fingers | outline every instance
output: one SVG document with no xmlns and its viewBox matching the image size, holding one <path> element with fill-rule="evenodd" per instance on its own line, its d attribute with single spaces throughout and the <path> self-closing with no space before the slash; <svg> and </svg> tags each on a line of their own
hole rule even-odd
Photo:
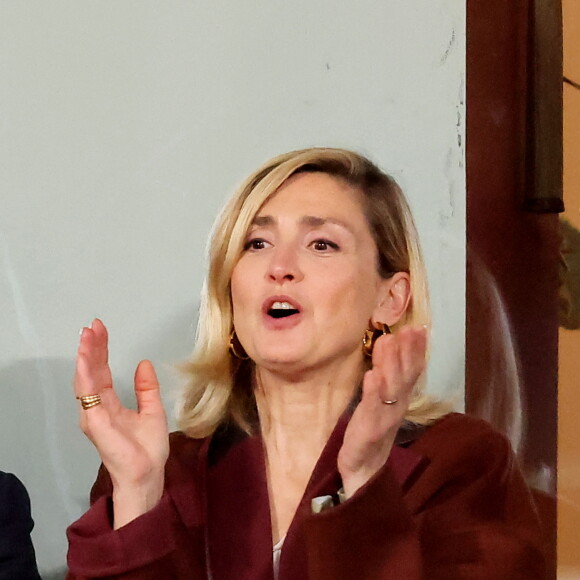
<svg viewBox="0 0 580 580">
<path fill-rule="evenodd" d="M 402 329 L 400 348 L 401 363 L 407 374 L 407 380 L 416 380 L 420 374 L 424 372 L 426 364 L 427 342 L 427 329 L 424 327 L 410 327 Z"/>
<path fill-rule="evenodd" d="M 83 396 L 95 394 L 101 395 L 101 403 L 94 406 L 88 409 L 84 409 L 79 404 L 80 420 L 80 426 L 83 431 L 92 441 L 93 439 L 89 426 L 89 422 L 94 423 L 94 422 L 101 423 L 108 420 L 107 404 L 100 392 L 93 375 L 85 355 L 80 353 L 77 357 L 77 363 L 74 384 L 77 398 Z"/>
<path fill-rule="evenodd" d="M 373 369 L 374 382 L 376 386 L 374 390 L 378 404 L 382 405 L 382 401 L 387 400 L 398 400 L 403 398 L 406 383 L 402 361 L 400 343 L 399 339 L 394 335 L 387 335 L 378 339 L 373 350 Z"/>
<path fill-rule="evenodd" d="M 106 327 L 100 319 L 97 318 L 92 321 L 91 328 L 93 330 L 94 336 L 95 359 L 98 364 L 104 365 L 108 364 L 108 333 Z"/>
<path fill-rule="evenodd" d="M 380 374 L 374 370 L 366 371 L 363 379 L 362 398 L 353 415 L 349 424 L 350 441 L 361 451 L 369 446 L 374 446 L 385 441 L 387 434 L 397 430 L 406 410 L 406 406 L 400 405 L 387 406 L 382 403 L 384 396 L 383 390 L 384 382 Z"/>
<path fill-rule="evenodd" d="M 138 364 L 135 374 L 135 391 L 139 413 L 142 414 L 156 414 L 164 412 L 160 394 L 160 390 L 158 381 L 155 370 L 152 363 L 145 359 Z"/>
<path fill-rule="evenodd" d="M 78 353 L 76 363 L 76 370 L 74 380 L 74 388 L 76 397 L 99 394 L 100 389 L 97 384 L 86 355 Z"/>
<path fill-rule="evenodd" d="M 382 336 L 376 342 L 373 352 L 373 370 L 379 383 L 378 394 L 382 400 L 400 400 L 403 404 L 410 396 L 414 386 L 425 369 L 426 361 L 427 335 L 425 327 L 405 327 L 396 334 Z"/>
<path fill-rule="evenodd" d="M 106 327 L 99 319 L 95 319 L 90 328 L 86 327 L 82 329 L 78 350 L 74 383 L 74 390 L 77 397 L 97 394 L 101 396 L 102 404 L 80 412 L 82 417 L 89 411 L 94 416 L 100 414 L 105 407 L 109 412 L 119 410 L 122 406 L 116 394 L 112 388 L 112 378 L 110 368 L 108 364 L 108 335 Z M 138 365 L 135 375 L 135 391 L 139 413 L 149 414 L 164 413 L 160 393 L 158 380 L 153 366 L 150 361 L 143 361 Z M 95 413 L 96 407 L 103 407 Z"/>
<path fill-rule="evenodd" d="M 90 413 L 93 419 L 103 415 L 105 409 L 111 411 L 119 407 L 120 403 L 112 388 L 112 379 L 110 369 L 107 362 L 107 344 L 108 340 L 106 328 L 100 320 L 95 320 L 90 328 L 86 327 L 82 329 L 79 343 L 74 380 L 74 388 L 76 397 L 91 395 L 101 395 L 101 403 L 89 409 L 81 409 L 81 425 L 85 431 L 85 416 Z"/>
<path fill-rule="evenodd" d="M 366 372 L 363 378 L 361 403 L 367 410 L 372 411 L 376 410 L 383 406 L 381 402 L 382 398 L 382 394 L 381 389 L 383 380 L 379 373 L 373 370 L 371 370 Z"/>
<path fill-rule="evenodd" d="M 100 389 L 96 382 L 94 374 L 92 370 L 91 359 L 94 346 L 94 336 L 90 329 L 84 327 L 81 332 L 76 362 L 76 369 L 74 381 L 75 396 L 80 396 L 89 395 L 98 393 Z"/>
<path fill-rule="evenodd" d="M 100 320 L 96 319 L 89 329 L 86 327 L 82 329 L 79 343 L 77 359 L 84 358 L 91 374 L 92 381 L 98 392 L 104 389 L 112 386 L 112 379 L 108 362 L 108 338 L 106 328 Z M 84 392 L 80 395 L 91 394 L 91 393 Z"/>
</svg>

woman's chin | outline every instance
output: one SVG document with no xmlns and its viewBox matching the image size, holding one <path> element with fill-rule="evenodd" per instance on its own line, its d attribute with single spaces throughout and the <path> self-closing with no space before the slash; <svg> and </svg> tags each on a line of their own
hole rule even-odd
<svg viewBox="0 0 580 580">
<path fill-rule="evenodd" d="M 285 347 L 271 349 L 261 352 L 254 357 L 252 357 L 257 365 L 271 371 L 280 370 L 287 370 L 293 368 L 299 369 L 308 366 L 307 356 L 305 352 Z"/>
<path fill-rule="evenodd" d="M 312 345 L 303 344 L 276 344 L 264 345 L 264 348 L 258 348 L 253 352 L 251 357 L 257 366 L 271 372 L 287 375 L 298 375 L 331 366 L 340 365 L 350 360 L 354 361 L 362 356 L 362 350 L 356 345 L 354 351 L 351 347 L 329 352 L 323 352 Z"/>
</svg>

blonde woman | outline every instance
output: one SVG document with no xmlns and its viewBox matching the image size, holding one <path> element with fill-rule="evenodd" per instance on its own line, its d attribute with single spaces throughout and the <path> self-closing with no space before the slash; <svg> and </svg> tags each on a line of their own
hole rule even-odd
<svg viewBox="0 0 580 580">
<path fill-rule="evenodd" d="M 184 578 L 221 580 L 452 579 L 542 578 L 543 559 L 535 513 L 507 441 L 485 423 L 453 413 L 422 394 L 429 316 L 426 276 L 413 220 L 403 195 L 396 183 L 365 157 L 340 149 L 309 149 L 278 156 L 250 176 L 224 210 L 214 229 L 196 347 L 188 371 L 191 377 L 180 418 L 180 432 L 169 435 L 152 364 L 144 360 L 136 370 L 135 384 L 138 412 L 122 407 L 112 387 L 105 326 L 97 320 L 81 334 L 74 389 L 81 402 L 81 426 L 101 455 L 103 466 L 91 495 L 92 508 L 69 528 L 69 578 Z"/>
</svg>

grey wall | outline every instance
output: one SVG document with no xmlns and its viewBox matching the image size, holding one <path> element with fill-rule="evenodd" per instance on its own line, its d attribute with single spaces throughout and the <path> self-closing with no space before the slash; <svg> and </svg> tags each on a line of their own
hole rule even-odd
<svg viewBox="0 0 580 580">
<path fill-rule="evenodd" d="M 430 272 L 435 315 L 430 388 L 444 396 L 461 395 L 463 387 L 465 185 L 464 162 L 465 3 L 454 0 L 366 0 L 342 4 L 327 0 L 189 1 L 3 0 L 0 4 L 0 315 L 0 469 L 16 473 L 30 490 L 36 527 L 33 535 L 41 569 L 47 578 L 65 566 L 65 527 L 87 508 L 87 494 L 99 460 L 77 427 L 77 407 L 70 385 L 78 329 L 99 315 L 110 327 L 112 363 L 119 389 L 129 401 L 133 368 L 139 359 L 150 357 L 160 368 L 169 410 L 178 381 L 170 368 L 191 351 L 207 234 L 217 210 L 236 185 L 263 160 L 289 149 L 315 145 L 345 146 L 365 152 L 396 176 L 408 194 L 416 214 Z"/>
</svg>

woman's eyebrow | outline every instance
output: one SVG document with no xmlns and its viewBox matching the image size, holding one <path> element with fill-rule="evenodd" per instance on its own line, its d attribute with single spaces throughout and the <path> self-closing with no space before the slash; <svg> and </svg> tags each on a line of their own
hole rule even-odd
<svg viewBox="0 0 580 580">
<path fill-rule="evenodd" d="M 312 227 L 318 227 L 324 225 L 328 223 L 340 226 L 353 234 L 353 228 L 346 222 L 337 218 L 331 217 L 305 216 L 301 218 L 300 223 Z"/>
<path fill-rule="evenodd" d="M 346 222 L 337 218 L 331 217 L 325 217 L 306 215 L 301 218 L 299 223 L 302 225 L 306 225 L 310 227 L 319 227 L 328 223 L 340 226 L 341 227 L 352 233 L 353 231 L 352 227 Z M 273 216 L 267 215 L 262 216 L 257 216 L 252 220 L 252 225 L 260 227 L 275 225 L 277 221 Z"/>
<path fill-rule="evenodd" d="M 348 230 L 350 228 L 347 223 L 340 220 L 336 218 L 330 217 L 321 217 L 310 215 L 306 215 L 300 219 L 300 223 L 309 226 L 322 226 L 325 224 L 334 224 L 342 227 Z"/>
<path fill-rule="evenodd" d="M 251 225 L 258 226 L 260 227 L 273 225 L 275 223 L 275 219 L 271 216 L 268 215 L 264 216 L 255 216 L 253 220 Z"/>
</svg>

